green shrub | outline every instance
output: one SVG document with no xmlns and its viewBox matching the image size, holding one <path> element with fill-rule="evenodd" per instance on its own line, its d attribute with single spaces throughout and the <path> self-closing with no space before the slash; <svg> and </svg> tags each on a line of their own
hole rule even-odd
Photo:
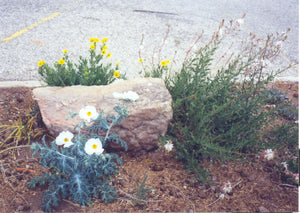
<svg viewBox="0 0 300 213">
<path fill-rule="evenodd" d="M 107 53 L 107 45 L 106 47 L 107 38 L 105 38 L 101 41 L 100 50 L 101 51 L 97 52 L 97 44 L 100 40 L 96 38 L 91 38 L 90 41 L 91 43 L 89 52 L 90 54 L 89 58 L 85 58 L 80 55 L 78 64 L 74 64 L 69 60 L 68 51 L 66 50 L 63 51 L 64 55 L 58 62 L 54 63 L 54 68 L 51 67 L 43 61 L 38 62 L 39 67 L 38 72 L 42 80 L 50 86 L 61 86 L 84 85 L 106 85 L 111 83 L 116 80 L 114 79 L 121 78 L 125 79 L 125 74 L 120 75 L 119 68 L 119 63 L 116 63 L 114 68 L 111 63 L 107 64 L 103 63 L 104 59 L 111 57 L 111 53 Z"/>
<path fill-rule="evenodd" d="M 247 64 L 241 64 L 238 59 L 234 61 L 225 69 L 219 70 L 217 74 L 212 78 L 209 77 L 210 71 L 209 66 L 216 48 L 217 43 L 211 47 L 209 46 L 201 50 L 197 56 L 182 67 L 181 71 L 173 78 L 167 80 L 167 86 L 173 98 L 174 115 L 173 120 L 168 133 L 174 137 L 177 156 L 180 160 L 201 162 L 204 159 L 212 159 L 225 160 L 234 158 L 238 155 L 254 149 L 259 143 L 259 134 L 256 133 L 267 123 L 272 119 L 270 111 L 264 111 L 260 110 L 261 105 L 264 101 L 262 97 L 258 95 L 262 89 L 274 76 L 269 76 L 254 83 L 255 74 L 249 81 L 237 82 L 238 77 L 243 74 L 243 70 L 247 67 Z M 184 162 L 188 165 L 196 164 L 193 162 Z"/>
<path fill-rule="evenodd" d="M 272 61 L 280 51 L 278 46 L 271 44 L 279 40 L 283 41 L 287 37 L 283 34 L 277 40 L 270 35 L 265 42 L 253 39 L 252 43 L 247 47 L 241 50 L 242 55 L 238 55 L 235 59 L 230 60 L 228 64 L 218 71 L 215 76 L 211 76 L 211 64 L 214 59 L 214 55 L 221 41 L 218 33 L 216 33 L 205 47 L 201 48 L 193 57 L 183 63 L 181 70 L 170 75 L 166 73 L 161 74 L 160 70 L 151 70 L 147 75 L 155 78 L 157 72 L 161 78 L 163 75 L 164 80 L 173 100 L 173 119 L 168 129 L 166 139 L 170 139 L 174 142 L 176 156 L 179 160 L 183 161 L 187 169 L 195 174 L 203 182 L 209 174 L 200 164 L 205 160 L 215 160 L 222 161 L 240 159 L 245 159 L 245 156 L 250 155 L 254 156 L 260 150 L 266 148 L 265 143 L 262 139 L 262 130 L 275 119 L 277 118 L 278 110 L 273 108 L 267 110 L 264 106 L 271 101 L 283 102 L 273 91 L 266 92 L 267 85 L 274 80 L 275 76 L 283 70 L 266 72 L 265 61 L 269 60 Z M 254 40 L 261 42 L 260 45 L 255 44 Z"/>
</svg>

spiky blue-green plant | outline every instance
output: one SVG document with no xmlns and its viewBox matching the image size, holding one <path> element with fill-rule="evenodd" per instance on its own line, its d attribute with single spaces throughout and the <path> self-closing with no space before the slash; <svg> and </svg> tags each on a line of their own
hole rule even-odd
<svg viewBox="0 0 300 213">
<path fill-rule="evenodd" d="M 91 122 L 92 125 L 87 126 L 84 121 L 75 126 L 74 130 L 77 130 L 78 134 L 72 140 L 73 145 L 65 148 L 58 146 L 54 140 L 49 147 L 43 138 L 43 144 L 33 143 L 31 147 L 33 151 L 33 156 L 39 152 L 39 160 L 42 166 L 49 169 L 49 173 L 46 173 L 41 176 L 33 178 L 28 185 L 31 188 L 41 185 L 49 186 L 42 196 L 42 206 L 44 211 L 50 211 L 54 206 L 58 206 L 59 202 L 63 199 L 71 199 L 82 206 L 89 205 L 92 203 L 92 198 L 96 198 L 101 196 L 101 199 L 106 202 L 113 202 L 117 197 L 116 190 L 110 184 L 111 180 L 110 176 L 118 173 L 117 165 L 122 165 L 122 160 L 116 154 L 104 152 L 100 154 L 88 154 L 85 150 L 85 145 L 89 138 L 100 139 L 104 150 L 110 142 L 120 143 L 127 151 L 127 145 L 116 133 L 112 131 L 112 127 L 118 124 L 127 117 L 128 113 L 125 107 L 117 106 L 113 109 L 117 112 L 117 116 L 111 115 L 104 116 L 103 110 L 96 119 Z M 88 130 L 89 135 L 85 135 L 82 130 Z M 77 114 L 71 112 L 71 117 L 75 117 Z"/>
</svg>

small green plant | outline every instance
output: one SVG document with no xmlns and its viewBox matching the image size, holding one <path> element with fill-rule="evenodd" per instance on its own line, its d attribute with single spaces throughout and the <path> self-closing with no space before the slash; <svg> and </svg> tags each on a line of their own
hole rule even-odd
<svg viewBox="0 0 300 213">
<path fill-rule="evenodd" d="M 148 176 L 147 174 L 146 174 L 143 180 L 140 184 L 135 180 L 136 188 L 137 186 L 136 198 L 137 198 L 135 202 L 135 205 L 140 205 L 142 203 L 147 201 L 147 197 L 149 193 L 154 189 L 152 188 L 144 188 L 146 187 L 146 183 Z"/>
<path fill-rule="evenodd" d="M 92 198 L 96 198 L 101 195 L 102 200 L 106 202 L 113 202 L 117 197 L 116 190 L 110 184 L 111 180 L 110 176 L 118 173 L 117 166 L 118 164 L 122 165 L 122 160 L 115 153 L 108 153 L 104 150 L 109 143 L 120 143 L 127 151 L 127 145 L 117 134 L 111 131 L 113 126 L 120 124 L 122 120 L 126 119 L 128 113 L 125 106 L 117 106 L 113 109 L 119 114 L 116 116 L 110 115 L 104 116 L 103 110 L 99 115 L 94 106 L 88 106 L 80 110 L 79 115 L 84 120 L 74 127 L 74 131 L 78 131 L 78 134 L 74 136 L 70 131 L 63 131 L 57 136 L 56 140 L 52 142 L 50 148 L 46 143 L 44 137 L 42 144 L 36 143 L 32 144 L 33 156 L 39 151 L 39 159 L 42 166 L 49 169 L 49 173 L 46 173 L 41 176 L 33 178 L 28 185 L 31 189 L 39 185 L 44 185 L 48 184 L 48 190 L 45 191 L 42 197 L 42 206 L 44 211 L 50 211 L 53 207 L 58 205 L 60 200 L 68 198 L 83 206 L 92 204 Z M 77 115 L 76 113 L 69 113 L 71 118 Z M 87 136 L 82 130 L 89 133 Z M 88 121 L 89 128 L 86 123 Z"/>
<path fill-rule="evenodd" d="M 54 69 L 47 64 L 43 60 L 38 62 L 39 67 L 38 72 L 42 80 L 50 86 L 61 86 L 84 85 L 106 85 L 111 83 L 117 79 L 117 78 L 121 78 L 125 79 L 125 74 L 121 74 L 119 71 L 119 62 L 114 67 L 111 63 L 107 64 L 103 63 L 104 58 L 110 58 L 112 53 L 107 53 L 107 48 L 106 43 L 108 39 L 106 38 L 101 40 L 100 52 L 97 51 L 97 45 L 100 40 L 97 38 L 91 38 L 90 40 L 91 43 L 89 52 L 90 54 L 89 58 L 85 58 L 80 55 L 78 64 L 74 64 L 69 60 L 68 51 L 66 50 L 63 51 L 64 55 L 59 61 L 54 64 Z"/>
<path fill-rule="evenodd" d="M 264 140 L 264 146 L 273 148 L 278 150 L 278 156 L 283 156 L 277 161 L 281 160 L 276 166 L 277 170 L 280 171 L 282 181 L 290 180 L 295 183 L 299 185 L 299 151 L 298 147 L 299 129 L 298 124 L 294 122 L 288 120 L 283 122 L 272 127 L 271 130 L 265 132 L 263 136 Z"/>
<path fill-rule="evenodd" d="M 0 144 L 0 153 L 19 147 L 19 146 L 22 142 L 27 141 L 27 145 L 30 145 L 31 141 L 32 138 L 36 138 L 38 136 L 42 135 L 43 131 L 42 130 L 38 128 L 34 128 L 34 124 L 37 118 L 38 114 L 31 109 L 31 103 L 30 101 L 29 108 L 27 115 L 23 118 L 21 117 L 20 116 L 18 120 L 14 120 L 11 124 L 1 124 L 0 122 L 0 134 L 4 135 L 6 137 Z"/>
<path fill-rule="evenodd" d="M 264 96 L 265 98 L 266 103 L 271 104 L 280 104 L 287 100 L 287 94 L 273 87 L 269 89 L 263 89 L 260 95 Z"/>
<path fill-rule="evenodd" d="M 298 107 L 293 104 L 288 100 L 287 93 L 285 93 L 273 87 L 272 88 L 264 90 L 263 89 L 260 95 L 264 96 L 266 105 L 267 104 L 272 104 L 275 108 L 276 106 L 276 113 L 281 116 L 288 120 L 297 121 L 298 119 Z"/>
<path fill-rule="evenodd" d="M 143 70 L 139 72 L 139 74 L 144 76 L 145 77 L 159 78 L 163 78 L 166 74 L 168 70 L 168 66 L 167 65 L 171 63 L 170 60 L 162 60 L 160 63 L 155 66 L 153 66 L 151 71 L 147 71 L 144 67 L 144 64 L 143 66 Z M 144 63 L 143 59 L 139 59 L 139 62 Z"/>
<path fill-rule="evenodd" d="M 279 105 L 278 104 L 277 110 L 278 114 L 286 119 L 294 121 L 298 121 L 298 115 L 299 117 L 298 112 L 299 112 L 298 107 L 290 103 L 284 103 Z"/>
</svg>

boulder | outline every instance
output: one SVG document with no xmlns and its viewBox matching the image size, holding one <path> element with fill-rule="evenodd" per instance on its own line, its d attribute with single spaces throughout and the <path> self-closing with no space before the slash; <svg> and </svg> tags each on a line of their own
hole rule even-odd
<svg viewBox="0 0 300 213">
<path fill-rule="evenodd" d="M 127 119 L 122 121 L 121 124 L 113 129 L 128 145 L 128 151 L 140 152 L 144 150 L 149 151 L 157 147 L 156 144 L 160 136 L 166 133 L 168 125 L 172 118 L 172 99 L 170 94 L 165 85 L 163 80 L 156 78 L 141 78 L 117 82 L 106 86 L 81 86 L 59 87 L 43 87 L 34 89 L 33 94 L 34 98 L 38 103 L 44 124 L 55 138 L 61 131 L 69 131 L 73 132 L 74 127 L 80 120 L 79 116 L 74 119 L 65 119 L 69 114 L 69 109 L 74 113 L 79 113 L 80 109 L 88 105 L 95 106 L 98 112 L 102 109 L 105 115 L 110 114 L 117 114 L 113 109 L 115 105 L 126 104 L 129 112 Z M 122 94 L 133 94 L 135 100 L 138 96 L 138 100 L 129 102 L 121 99 Z M 111 148 L 119 149 L 121 145 L 113 144 Z"/>
</svg>

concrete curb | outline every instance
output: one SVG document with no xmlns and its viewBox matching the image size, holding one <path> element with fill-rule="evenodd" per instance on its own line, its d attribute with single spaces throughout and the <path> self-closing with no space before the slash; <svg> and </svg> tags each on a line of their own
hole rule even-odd
<svg viewBox="0 0 300 213">
<path fill-rule="evenodd" d="M 41 82 L 39 81 L 0 81 L 0 88 L 19 87 L 38 87 L 42 86 Z"/>
<path fill-rule="evenodd" d="M 39 81 L 0 81 L 0 88 L 20 87 L 30 87 L 28 88 L 34 87 L 38 87 L 45 86 Z M 275 82 L 276 81 L 288 82 L 295 83 L 299 83 L 299 79 L 292 76 L 285 76 L 287 77 L 282 77 L 276 78 Z"/>
</svg>

